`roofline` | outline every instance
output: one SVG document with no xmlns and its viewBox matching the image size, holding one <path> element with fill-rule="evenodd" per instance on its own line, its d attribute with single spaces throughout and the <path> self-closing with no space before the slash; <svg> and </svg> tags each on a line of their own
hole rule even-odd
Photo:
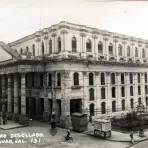
<svg viewBox="0 0 148 148">
<path fill-rule="evenodd" d="M 42 34 L 46 28 L 48 31 L 49 32 L 53 30 L 51 29 L 60 29 L 55 27 L 59 26 L 58 25 L 62 24 L 64 25 L 63 28 L 67 25 L 72 25 L 76 27 L 76 26 L 81 28 L 82 27 L 87 30 L 87 29 L 91 29 L 93 31 L 94 29 L 94 32 L 102 32 L 114 35 L 121 36 L 122 38 L 126 38 L 138 40 L 143 42 L 147 44 L 148 44 L 148 39 L 138 38 L 133 36 L 127 35 L 121 33 L 113 32 L 106 30 L 102 30 L 97 28 L 91 27 L 85 25 L 81 25 L 73 23 L 71 23 L 66 21 L 62 21 L 58 23 L 50 26 L 51 27 L 45 28 L 44 28 L 35 32 L 31 34 L 21 38 L 12 42 L 11 42 L 7 44 L 11 47 L 12 46 L 14 46 L 25 41 L 32 39 L 36 36 L 36 33 L 40 32 Z"/>
</svg>

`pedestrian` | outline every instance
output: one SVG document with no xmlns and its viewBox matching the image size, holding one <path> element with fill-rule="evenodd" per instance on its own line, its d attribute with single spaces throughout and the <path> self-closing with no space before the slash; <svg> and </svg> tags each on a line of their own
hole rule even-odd
<svg viewBox="0 0 148 148">
<path fill-rule="evenodd" d="M 133 145 L 134 143 L 134 137 L 133 132 L 132 130 L 130 134 L 131 142 Z"/>
<path fill-rule="evenodd" d="M 51 128 L 54 129 L 56 128 L 56 124 L 55 113 L 53 111 L 51 118 Z"/>
</svg>

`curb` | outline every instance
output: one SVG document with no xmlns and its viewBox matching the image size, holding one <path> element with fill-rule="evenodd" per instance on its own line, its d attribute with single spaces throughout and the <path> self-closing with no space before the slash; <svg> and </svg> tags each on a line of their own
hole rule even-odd
<svg viewBox="0 0 148 148">
<path fill-rule="evenodd" d="M 6 129 L 4 128 L 0 128 L 2 130 L 7 130 L 19 128 L 26 127 L 29 125 L 23 125 L 21 126 L 15 127 L 11 127 Z"/>
</svg>

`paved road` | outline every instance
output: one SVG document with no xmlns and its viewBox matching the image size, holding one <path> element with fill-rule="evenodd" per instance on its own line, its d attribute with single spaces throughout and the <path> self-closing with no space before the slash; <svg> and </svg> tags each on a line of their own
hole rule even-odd
<svg viewBox="0 0 148 148">
<path fill-rule="evenodd" d="M 20 128 L 8 130 L 3 131 L 3 130 L 0 131 L 0 135 L 5 134 L 6 134 L 9 138 L 11 134 L 22 133 L 28 133 L 32 134 L 36 132 L 37 133 L 43 133 L 41 134 L 45 136 L 41 138 L 40 139 L 38 142 L 31 138 L 28 138 L 24 137 L 23 140 L 27 143 L 21 144 L 0 144 L 0 148 L 60 148 L 58 147 L 63 148 L 125 148 L 127 147 L 129 143 L 121 142 L 123 143 L 117 142 L 113 142 L 100 139 L 90 136 L 83 134 L 72 132 L 72 135 L 74 139 L 74 141 L 75 142 L 71 143 L 64 142 L 63 138 L 66 132 L 64 129 L 59 129 L 56 131 L 54 131 L 50 130 L 49 125 L 44 123 L 38 122 L 33 122 L 31 126 L 27 127 Z M 13 138 L 13 140 L 19 139 L 21 138 Z M 1 137 L 0 140 L 1 142 Z"/>
<path fill-rule="evenodd" d="M 148 148 L 148 140 L 145 141 L 141 142 L 138 142 L 140 143 L 133 145 L 135 146 L 129 147 L 132 148 Z"/>
</svg>

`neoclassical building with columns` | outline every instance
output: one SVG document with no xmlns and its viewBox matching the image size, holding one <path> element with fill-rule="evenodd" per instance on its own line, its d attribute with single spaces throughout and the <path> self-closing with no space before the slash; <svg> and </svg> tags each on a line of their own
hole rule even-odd
<svg viewBox="0 0 148 148">
<path fill-rule="evenodd" d="M 111 114 L 115 112 L 126 111 L 130 111 L 135 108 L 138 104 L 143 104 L 147 109 L 148 103 L 148 40 L 146 40 L 130 36 L 89 27 L 82 25 L 73 24 L 68 22 L 63 21 L 55 25 L 50 26 L 18 40 L 7 44 L 3 42 L 0 42 L 0 52 L 1 56 L 0 61 L 0 112 L 7 112 L 10 118 L 20 117 L 27 117 L 42 120 L 49 121 L 53 112 L 55 112 L 58 121 L 68 115 L 70 115 L 75 112 L 86 113 L 92 116 L 104 114 Z"/>
</svg>

